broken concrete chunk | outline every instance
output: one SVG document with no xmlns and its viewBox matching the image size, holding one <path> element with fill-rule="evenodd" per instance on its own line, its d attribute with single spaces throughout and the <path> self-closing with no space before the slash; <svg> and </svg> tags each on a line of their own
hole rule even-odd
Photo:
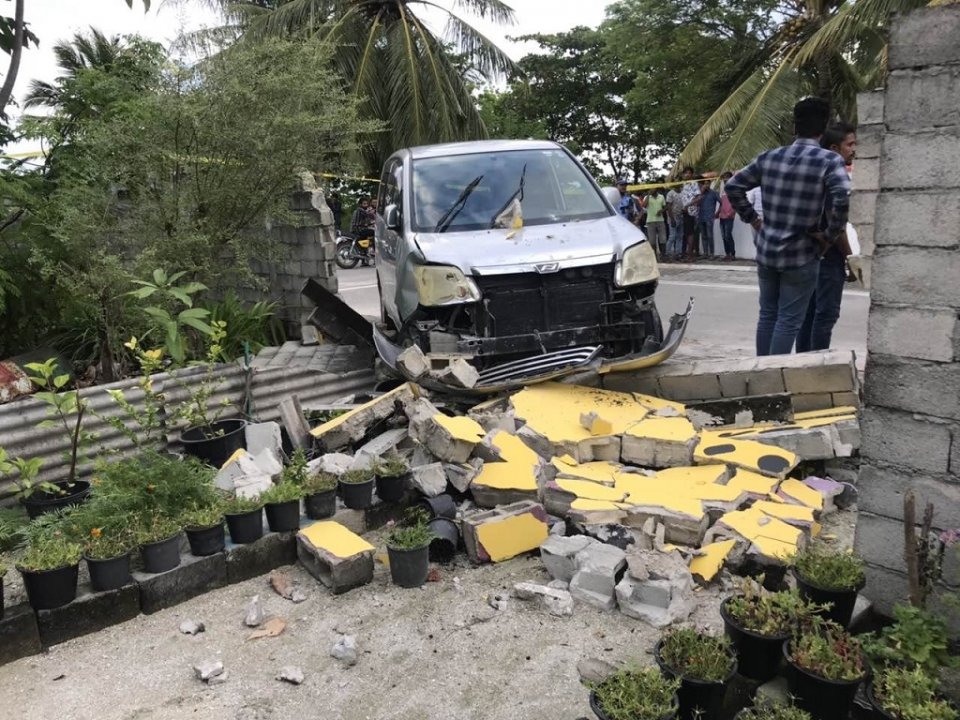
<svg viewBox="0 0 960 720">
<path fill-rule="evenodd" d="M 342 635 L 331 648 L 330 653 L 331 657 L 339 661 L 348 667 L 356 665 L 358 658 L 358 654 L 356 637 L 352 635 Z"/>
<path fill-rule="evenodd" d="M 621 456 L 623 461 L 650 468 L 689 466 L 693 461 L 693 452 L 698 440 L 697 433 L 692 423 L 686 417 L 672 417 L 668 418 L 652 417 L 635 424 L 628 428 L 621 438 Z"/>
<path fill-rule="evenodd" d="M 622 612 L 629 617 L 642 620 L 658 628 L 688 618 L 693 608 L 692 595 L 693 585 L 691 574 L 682 558 L 677 552 L 664 553 L 656 551 L 632 551 L 627 557 L 629 571 L 616 586 L 617 601 Z"/>
<path fill-rule="evenodd" d="M 426 357 L 418 345 L 412 345 L 406 349 L 397 356 L 397 367 L 406 377 L 412 380 L 418 380 L 428 373 L 430 369 L 429 363 Z"/>
<path fill-rule="evenodd" d="M 592 412 L 582 413 L 580 417 L 580 423 L 591 435 L 598 436 L 607 436 L 613 434 L 613 424 L 608 420 L 603 419 L 597 412 Z"/>
<path fill-rule="evenodd" d="M 521 501 L 510 505 L 465 516 L 462 523 L 462 533 L 467 554 L 474 563 L 498 562 L 509 559 L 525 552 L 536 550 L 548 538 L 547 516 L 542 505 L 529 501 Z"/>
<path fill-rule="evenodd" d="M 569 583 L 572 579 L 577 570 L 576 556 L 588 546 L 598 542 L 594 539 L 584 535 L 576 535 L 571 537 L 551 536 L 540 545 L 541 559 L 548 573 L 552 579 Z"/>
<path fill-rule="evenodd" d="M 319 521 L 299 531 L 297 535 L 297 547 L 298 557 L 307 571 L 337 595 L 370 582 L 373 576 L 373 556 L 376 549 L 362 538 L 336 522 L 330 521 Z"/>
<path fill-rule="evenodd" d="M 312 474 L 323 472 L 339 476 L 344 474 L 349 471 L 353 466 L 354 458 L 350 455 L 342 453 L 327 453 L 311 461 L 307 465 L 308 472 Z"/>
<path fill-rule="evenodd" d="M 448 482 L 459 492 L 464 493 L 468 491 L 471 484 L 479 472 L 483 465 L 483 461 L 475 458 L 469 463 L 460 464 L 444 463 L 443 468 Z"/>
<path fill-rule="evenodd" d="M 453 358 L 448 365 L 438 372 L 432 372 L 431 375 L 439 381 L 449 386 L 469 389 L 475 387 L 480 378 L 478 370 L 463 358 Z"/>
<path fill-rule="evenodd" d="M 736 540 L 728 540 L 704 545 L 700 548 L 697 555 L 690 560 L 689 569 L 692 575 L 704 583 L 710 583 L 717 577 L 724 563 L 736 544 Z"/>
<path fill-rule="evenodd" d="M 385 456 L 395 454 L 402 443 L 409 437 L 407 428 L 398 428 L 384 432 L 366 443 L 357 450 L 351 469 L 365 469 L 370 467 L 377 461 Z"/>
<path fill-rule="evenodd" d="M 406 383 L 318 426 L 310 431 L 324 449 L 332 451 L 360 441 L 375 424 L 393 415 L 397 410 L 414 401 L 413 385 Z"/>
<path fill-rule="evenodd" d="M 602 523 L 598 524 L 585 524 L 580 527 L 584 534 L 596 539 L 600 542 L 612 545 L 626 551 L 631 546 L 636 544 L 636 538 L 633 530 L 623 525 L 616 523 Z"/>
<path fill-rule="evenodd" d="M 279 423 L 273 422 L 265 422 L 263 423 L 249 423 L 244 427 L 247 452 L 256 456 L 262 449 L 268 449 L 278 458 L 282 452 L 282 442 L 281 429 Z"/>
<path fill-rule="evenodd" d="M 411 468 L 411 481 L 414 488 L 419 491 L 427 497 L 435 497 L 445 492 L 447 485 L 447 475 L 442 463 L 437 462 L 429 464 Z"/>
<path fill-rule="evenodd" d="M 469 459 L 474 449 L 485 435 L 483 428 L 473 420 L 464 416 L 452 417 L 438 413 L 421 424 L 420 428 L 415 428 L 411 420 L 411 434 L 415 437 L 439 460 L 452 463 L 464 463 Z"/>
<path fill-rule="evenodd" d="M 618 548 L 600 543 L 594 543 L 584 548 L 576 557 L 577 570 L 570 582 L 570 593 L 576 600 L 581 601 L 603 610 L 611 610 L 617 605 L 614 596 L 616 584 L 626 565 L 625 553 Z"/>
<path fill-rule="evenodd" d="M 539 460 L 533 463 L 523 461 L 485 462 L 470 486 L 471 494 L 478 506 L 492 508 L 524 500 L 536 501 L 538 497 L 538 472 L 541 466 Z"/>
<path fill-rule="evenodd" d="M 205 632 L 205 626 L 203 622 L 198 622 L 190 619 L 182 621 L 178 629 L 182 634 L 195 635 Z"/>
<path fill-rule="evenodd" d="M 830 478 L 822 478 L 811 476 L 804 479 L 803 483 L 812 489 L 820 493 L 823 498 L 823 503 L 822 510 L 823 514 L 828 514 L 837 509 L 837 498 L 842 496 L 847 489 L 845 485 Z"/>
<path fill-rule="evenodd" d="M 784 481 L 780 484 L 777 492 L 777 496 L 790 503 L 799 504 L 811 508 L 816 511 L 822 511 L 824 507 L 824 496 L 817 490 L 809 486 L 798 480 L 792 478 Z"/>
<path fill-rule="evenodd" d="M 573 599 L 569 591 L 561 589 L 556 589 L 534 583 L 522 582 L 514 585 L 514 595 L 522 600 L 538 600 L 544 608 L 551 614 L 558 617 L 567 617 L 573 615 Z"/>
<path fill-rule="evenodd" d="M 248 604 L 244 620 L 244 624 L 248 627 L 257 627 L 263 623 L 265 615 L 259 595 L 255 595 L 251 599 L 249 604 Z"/>
<path fill-rule="evenodd" d="M 601 683 L 612 675 L 617 671 L 617 667 L 601 659 L 595 658 L 585 658 L 578 662 L 577 669 L 582 683 L 590 686 Z"/>
<path fill-rule="evenodd" d="M 277 680 L 289 683 L 295 685 L 299 685 L 304 682 L 305 676 L 302 668 L 295 666 L 286 666 L 281 668 L 276 677 Z"/>
<path fill-rule="evenodd" d="M 724 463 L 772 477 L 783 479 L 799 462 L 797 455 L 777 447 L 767 445 L 751 440 L 743 440 L 732 437 L 725 437 L 716 432 L 700 431 L 701 439 L 694 453 L 694 460 L 701 464 Z"/>
<path fill-rule="evenodd" d="M 749 552 L 775 562 L 779 562 L 802 549 L 805 543 L 805 536 L 803 531 L 780 520 L 764 514 L 760 509 L 753 507 L 746 510 L 727 513 L 720 518 L 710 532 L 711 537 L 717 536 L 726 529 L 745 539 L 749 546 Z"/>
<path fill-rule="evenodd" d="M 208 683 L 214 678 L 224 674 L 224 666 L 222 662 L 215 660 L 207 660 L 193 666 L 197 679 L 201 680 Z"/>
</svg>

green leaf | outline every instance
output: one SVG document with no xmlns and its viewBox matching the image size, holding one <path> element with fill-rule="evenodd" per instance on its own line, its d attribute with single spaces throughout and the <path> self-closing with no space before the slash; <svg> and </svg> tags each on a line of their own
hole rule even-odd
<svg viewBox="0 0 960 720">
<path fill-rule="evenodd" d="M 186 271 L 179 271 L 170 275 L 167 281 L 171 285 L 178 280 L 178 279 L 186 274 Z"/>
<path fill-rule="evenodd" d="M 213 329 L 206 323 L 194 317 L 181 318 L 182 323 L 196 329 L 202 333 L 209 336 L 213 334 Z"/>
<path fill-rule="evenodd" d="M 157 290 L 157 288 L 153 286 L 147 286 L 131 291 L 126 294 L 134 297 L 138 299 L 145 299 L 153 295 Z"/>
<path fill-rule="evenodd" d="M 169 294 L 171 295 L 190 308 L 192 305 L 192 300 L 189 295 L 178 288 L 173 287 L 168 289 Z"/>
<path fill-rule="evenodd" d="M 44 419 L 35 426 L 40 429 L 52 429 L 58 427 L 57 423 L 51 419 Z"/>
<path fill-rule="evenodd" d="M 172 319 L 166 310 L 152 306 L 144 308 L 144 310 L 147 314 L 164 324 L 172 322 Z"/>
<path fill-rule="evenodd" d="M 154 282 L 159 286 L 164 286 L 167 282 L 167 276 L 164 270 L 158 268 L 154 270 L 153 274 Z"/>
<path fill-rule="evenodd" d="M 204 308 L 190 308 L 179 313 L 178 317 L 181 321 L 187 318 L 205 318 L 210 315 L 210 311 Z"/>
<path fill-rule="evenodd" d="M 207 286 L 202 283 L 198 282 L 191 282 L 181 286 L 178 288 L 189 294 L 193 294 L 201 291 L 205 291 L 208 289 Z"/>
<path fill-rule="evenodd" d="M 70 380 L 70 375 L 65 374 L 54 377 L 54 387 L 58 389 L 63 388 Z"/>
<path fill-rule="evenodd" d="M 172 336 L 168 336 L 167 350 L 172 358 L 179 364 L 183 363 L 185 358 L 185 354 L 181 336 L 175 332 Z"/>
</svg>

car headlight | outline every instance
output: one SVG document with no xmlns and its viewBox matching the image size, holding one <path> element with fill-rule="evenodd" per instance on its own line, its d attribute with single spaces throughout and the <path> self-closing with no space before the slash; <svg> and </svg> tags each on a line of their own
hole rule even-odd
<svg viewBox="0 0 960 720">
<path fill-rule="evenodd" d="M 648 242 L 643 242 L 627 249 L 624 253 L 622 259 L 617 263 L 614 280 L 617 286 L 624 287 L 652 281 L 659 278 L 659 272 L 655 252 Z"/>
<path fill-rule="evenodd" d="M 419 266 L 414 268 L 414 274 L 420 305 L 432 307 L 479 301 L 481 297 L 479 290 L 473 281 L 465 276 L 458 268 L 450 266 Z"/>
</svg>

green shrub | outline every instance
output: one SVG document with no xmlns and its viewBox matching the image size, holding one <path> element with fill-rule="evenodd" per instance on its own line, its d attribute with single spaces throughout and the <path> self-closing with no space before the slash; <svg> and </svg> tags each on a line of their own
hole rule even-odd
<svg viewBox="0 0 960 720">
<path fill-rule="evenodd" d="M 303 488 L 289 481 L 284 481 L 274 485 L 268 490 L 261 494 L 260 499 L 267 504 L 272 504 L 288 502 L 298 500 L 302 498 L 304 494 Z"/>
<path fill-rule="evenodd" d="M 732 671 L 735 660 L 731 653 L 729 640 L 725 637 L 705 634 L 691 628 L 678 628 L 669 631 L 663 635 L 660 650 L 661 659 L 677 674 L 683 677 L 712 682 L 723 681 Z"/>
<path fill-rule="evenodd" d="M 254 511 L 263 507 L 264 502 L 261 498 L 233 497 L 226 500 L 224 506 L 224 514 L 241 514 Z"/>
<path fill-rule="evenodd" d="M 738 720 L 813 720 L 809 713 L 793 705 L 781 704 L 765 704 L 744 709 Z"/>
<path fill-rule="evenodd" d="M 836 681 L 852 681 L 863 677 L 866 671 L 865 655 L 859 640 L 848 633 L 838 624 L 828 621 L 822 621 L 811 623 L 790 640 L 790 657 L 796 665 L 825 679 Z"/>
<path fill-rule="evenodd" d="M 181 524 L 186 528 L 204 528 L 222 524 L 224 520 L 224 505 L 221 501 L 205 507 L 195 507 L 188 509 L 181 514 L 180 519 Z"/>
<path fill-rule="evenodd" d="M 374 471 L 377 476 L 384 477 L 394 477 L 403 475 L 409 471 L 409 465 L 405 459 L 398 455 L 392 455 L 381 459 L 374 464 Z"/>
<path fill-rule="evenodd" d="M 386 536 L 386 542 L 387 546 L 396 550 L 405 550 L 421 548 L 428 545 L 436 536 L 430 529 L 428 525 L 429 518 L 426 512 L 421 508 L 412 508 L 407 512 L 404 522 L 394 527 Z"/>
<path fill-rule="evenodd" d="M 113 558 L 128 553 L 137 546 L 137 541 L 133 533 L 127 528 L 113 531 L 100 528 L 91 528 L 83 549 L 84 555 L 92 559 L 101 560 Z"/>
<path fill-rule="evenodd" d="M 179 533 L 182 529 L 181 524 L 173 518 L 161 515 L 154 515 L 137 518 L 133 525 L 136 539 L 140 545 L 166 540 Z"/>
<path fill-rule="evenodd" d="M 734 596 L 729 599 L 726 606 L 728 613 L 741 626 L 753 632 L 770 636 L 784 636 L 789 634 L 802 622 L 812 617 L 821 607 L 802 599 L 796 590 L 769 593 L 764 591 L 754 582 L 746 581 L 742 595 Z"/>
<path fill-rule="evenodd" d="M 936 673 L 941 666 L 954 666 L 957 660 L 948 653 L 947 639 L 948 635 L 945 621 L 926 610 L 909 605 L 896 605 L 893 610 L 894 623 L 882 629 L 881 633 L 863 637 L 863 646 L 869 658 L 874 665 L 883 665 L 891 663 L 912 665 L 920 668 L 931 674 Z"/>
<path fill-rule="evenodd" d="M 811 547 L 796 554 L 792 559 L 792 563 L 800 577 L 805 581 L 827 590 L 852 590 L 861 586 L 865 579 L 863 562 L 859 557 L 847 552 L 840 552 Z"/>
<path fill-rule="evenodd" d="M 680 685 L 680 680 L 667 680 L 658 670 L 650 668 L 631 668 L 618 671 L 594 687 L 598 702 L 606 715 L 612 720 L 659 720 L 673 713 L 674 709 L 675 695 Z"/>
<path fill-rule="evenodd" d="M 937 680 L 928 676 L 919 666 L 912 669 L 902 668 L 886 668 L 876 676 L 873 685 L 874 698 L 884 710 L 898 720 L 956 720 L 958 715 L 948 702 L 937 698 Z"/>
<path fill-rule="evenodd" d="M 304 484 L 304 489 L 307 494 L 313 494 L 335 490 L 338 481 L 338 477 L 331 473 L 320 472 L 309 476 Z"/>
<path fill-rule="evenodd" d="M 82 554 L 82 548 L 80 544 L 72 541 L 61 533 L 57 533 L 46 537 L 32 539 L 25 553 L 18 563 L 18 567 L 30 571 L 38 571 L 51 570 L 74 565 L 80 562 Z"/>
<path fill-rule="evenodd" d="M 357 470 L 352 470 L 341 476 L 340 481 L 345 484 L 362 484 L 370 481 L 374 479 L 374 474 L 372 470 L 366 469 L 359 469 Z"/>
<path fill-rule="evenodd" d="M 307 462 L 305 452 L 301 449 L 297 449 L 293 454 L 289 464 L 283 468 L 280 477 L 280 482 L 290 482 L 300 486 L 304 485 L 308 479 Z"/>
</svg>

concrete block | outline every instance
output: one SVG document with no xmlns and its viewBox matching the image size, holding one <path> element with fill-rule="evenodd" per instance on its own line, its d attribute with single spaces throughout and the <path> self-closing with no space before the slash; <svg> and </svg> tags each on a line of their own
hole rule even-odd
<svg viewBox="0 0 960 720">
<path fill-rule="evenodd" d="M 522 501 L 513 504 L 464 517 L 461 529 L 467 554 L 474 563 L 499 562 L 539 548 L 548 536 L 547 515 L 542 505 L 531 501 Z"/>
<path fill-rule="evenodd" d="M 860 398 L 858 393 L 848 392 L 850 393 L 832 393 L 832 407 L 850 407 L 859 408 L 860 404 Z"/>
<path fill-rule="evenodd" d="M 905 573 L 895 571 L 878 565 L 868 564 L 864 567 L 866 583 L 863 593 L 872 603 L 874 611 L 880 615 L 889 618 L 893 616 L 894 605 L 907 603 L 909 595 L 908 581 Z M 859 548 L 855 548 L 855 552 L 859 552 Z"/>
<path fill-rule="evenodd" d="M 747 396 L 770 395 L 785 392 L 786 387 L 784 383 L 782 371 L 778 368 L 745 372 L 725 372 L 718 375 L 722 397 L 727 398 L 739 398 Z"/>
<path fill-rule="evenodd" d="M 464 416 L 451 417 L 438 412 L 417 429 L 411 422 L 411 435 L 422 443 L 439 460 L 451 463 L 463 463 L 467 461 L 485 434 L 484 430 L 476 421 Z"/>
<path fill-rule="evenodd" d="M 874 304 L 869 313 L 868 352 L 942 362 L 951 362 L 954 358 L 954 337 L 958 328 L 957 311 L 947 309 L 894 307 Z"/>
<path fill-rule="evenodd" d="M 36 615 L 29 605 L 26 603 L 6 608 L 0 620 L 0 666 L 28 656 L 39 653 L 44 649 L 41 644 Z"/>
<path fill-rule="evenodd" d="M 883 192 L 877 199 L 875 240 L 877 247 L 899 247 L 906 246 L 940 248 L 956 248 L 960 243 L 960 235 L 955 231 L 960 225 L 960 195 L 954 191 L 935 190 L 914 192 Z"/>
<path fill-rule="evenodd" d="M 955 589 L 960 587 L 960 543 L 955 541 L 951 541 L 944 544 L 943 554 L 941 562 L 941 581 L 946 585 Z"/>
<path fill-rule="evenodd" d="M 867 459 L 862 464 L 858 485 L 858 507 L 860 511 L 900 521 L 903 516 L 903 496 L 909 488 L 915 493 L 918 514 L 922 512 L 927 502 L 932 502 L 935 508 L 934 525 L 942 529 L 960 528 L 960 485 L 954 482 L 948 482 L 945 477 L 913 472 L 901 467 L 874 463 Z"/>
<path fill-rule="evenodd" d="M 197 557 L 185 552 L 181 556 L 181 565 L 165 573 L 151 574 L 135 572 L 133 576 L 139 587 L 141 611 L 145 614 L 150 614 L 162 609 L 167 608 L 227 584 L 226 557 L 224 552 L 209 556 Z"/>
<path fill-rule="evenodd" d="M 131 619 L 140 614 L 140 595 L 138 587 L 134 582 L 115 590 L 103 592 L 93 592 L 88 585 L 80 585 L 76 599 L 67 605 L 56 609 L 37 611 L 37 623 L 42 645 L 46 648 L 80 636 L 95 632 Z"/>
<path fill-rule="evenodd" d="M 447 485 L 447 475 L 443 464 L 438 462 L 411 468 L 411 480 L 413 487 L 427 497 L 435 497 L 445 492 Z"/>
<path fill-rule="evenodd" d="M 662 396 L 658 378 L 653 375 L 646 374 L 646 370 L 632 373 L 610 373 L 600 376 L 602 380 L 602 387 L 607 390 L 622 392 L 636 392 L 659 397 Z"/>
<path fill-rule="evenodd" d="M 225 550 L 226 558 L 226 583 L 232 584 L 265 574 L 278 567 L 292 564 L 297 560 L 295 532 L 284 533 L 268 533 L 254 543 L 240 544 L 228 543 Z"/>
<path fill-rule="evenodd" d="M 251 455 L 256 456 L 264 449 L 271 451 L 275 456 L 279 457 L 282 451 L 282 437 L 279 423 L 273 422 L 250 423 L 245 426 L 246 449 Z"/>
<path fill-rule="evenodd" d="M 820 367 L 804 368 L 785 368 L 783 372 L 787 392 L 796 394 L 845 392 L 855 392 L 858 387 L 856 367 L 852 359 L 842 364 L 831 364 Z"/>
<path fill-rule="evenodd" d="M 860 257 L 872 257 L 876 250 L 875 235 L 875 224 L 872 223 L 868 224 L 861 224 L 856 227 L 858 238 L 860 245 Z M 865 288 L 869 289 L 869 284 L 864 284 Z"/>
<path fill-rule="evenodd" d="M 648 418 L 627 429 L 621 440 L 621 457 L 624 462 L 644 467 L 657 468 L 689 466 L 693 464 L 693 453 L 698 441 L 697 432 L 692 423 L 685 417 Z"/>
<path fill-rule="evenodd" d="M 907 411 L 935 417 L 960 420 L 960 363 L 934 364 L 916 361 L 904 361 L 882 356 L 869 356 L 867 364 L 865 387 L 866 403 L 874 405 Z"/>
<path fill-rule="evenodd" d="M 586 547 L 576 556 L 577 570 L 570 582 L 569 591 L 575 600 L 589 604 L 602 610 L 611 610 L 616 606 L 615 589 L 626 568 L 626 554 L 620 548 L 600 543 L 595 543 Z"/>
<path fill-rule="evenodd" d="M 869 225 L 875 222 L 878 191 L 857 191 L 851 195 L 851 202 L 848 220 L 858 229 L 858 241 L 859 239 L 859 228 L 863 225 Z"/>
<path fill-rule="evenodd" d="M 901 133 L 888 132 L 884 138 L 882 161 L 881 186 L 885 189 L 960 188 L 960 179 L 950 162 L 944 162 L 945 158 L 960 157 L 960 127 L 949 131 L 936 131 Z M 861 165 L 858 161 L 854 179 L 854 184 Z"/>
<path fill-rule="evenodd" d="M 514 595 L 522 600 L 538 600 L 543 608 L 547 610 L 550 614 L 559 617 L 570 617 L 573 613 L 573 597 L 568 590 L 544 586 L 533 583 L 523 583 L 514 584 Z"/>
<path fill-rule="evenodd" d="M 858 160 L 854 171 L 852 175 L 852 189 L 855 192 L 872 191 L 877 191 L 881 188 L 880 181 L 880 176 L 881 160 L 878 158 L 870 159 Z"/>
<path fill-rule="evenodd" d="M 541 559 L 548 573 L 552 579 L 570 582 L 577 570 L 576 558 L 578 554 L 589 546 L 598 542 L 593 538 L 582 534 L 568 537 L 560 536 L 550 536 L 540 547 Z"/>
<path fill-rule="evenodd" d="M 806 394 L 796 394 L 792 396 L 793 409 L 796 413 L 827 409 L 834 407 L 833 396 L 831 393 L 808 393 Z"/>
<path fill-rule="evenodd" d="M 865 458 L 891 463 L 929 473 L 947 473 L 949 465 L 951 437 L 949 427 L 942 424 L 927 422 L 911 414 L 874 407 L 868 407 L 863 410 L 862 424 L 863 442 L 861 453 Z"/>
<path fill-rule="evenodd" d="M 867 125 L 861 124 L 857 130 L 857 158 L 876 158 L 880 157 L 883 132 L 883 125 L 879 124 Z"/>
<path fill-rule="evenodd" d="M 960 62 L 960 25 L 957 21 L 957 9 L 951 6 L 916 9 L 908 13 L 897 15 L 891 23 L 891 37 L 888 47 L 888 66 L 893 69 L 934 65 L 952 64 Z"/>
<path fill-rule="evenodd" d="M 335 594 L 340 594 L 354 588 L 369 583 L 373 576 L 373 556 L 376 549 L 359 536 L 334 521 L 320 521 L 300 530 L 297 534 L 297 549 L 298 557 L 310 574 L 331 590 Z"/>
<path fill-rule="evenodd" d="M 877 124 L 881 126 L 884 121 L 884 112 L 885 94 L 883 90 L 878 90 L 874 91 L 857 93 L 857 110 L 860 127 Z"/>
<path fill-rule="evenodd" d="M 744 426 L 762 422 L 787 422 L 793 420 L 794 412 L 790 394 L 781 392 L 775 394 L 746 396 L 704 401 L 687 404 L 687 415 L 698 429 L 708 425 L 735 425 Z"/>
<path fill-rule="evenodd" d="M 855 551 L 865 562 L 900 572 L 906 572 L 904 556 L 903 523 L 900 519 L 892 519 L 860 510 L 855 533 Z"/>
<path fill-rule="evenodd" d="M 458 492 L 465 493 L 470 489 L 471 484 L 481 470 L 483 465 L 482 461 L 476 459 L 471 463 L 458 464 L 448 463 L 444 464 L 443 468 L 447 478 L 448 483 L 454 487 Z"/>
<path fill-rule="evenodd" d="M 437 380 L 452 387 L 467 388 L 473 388 L 479 381 L 479 373 L 477 369 L 471 365 L 463 358 L 453 358 L 445 368 L 435 374 Z"/>
<path fill-rule="evenodd" d="M 319 442 L 322 447 L 328 451 L 338 449 L 361 440 L 373 426 L 393 415 L 407 403 L 412 402 L 414 398 L 412 387 L 408 383 L 399 387 L 324 423 L 309 431 Z"/>
<path fill-rule="evenodd" d="M 947 67 L 932 67 L 917 71 L 905 70 L 891 73 L 887 80 L 886 125 L 890 131 L 914 132 L 923 129 L 960 125 L 960 66 Z M 860 156 L 858 141 L 858 161 Z"/>
<path fill-rule="evenodd" d="M 828 459 L 836 457 L 834 441 L 834 431 L 830 425 L 811 428 L 798 428 L 778 431 L 764 432 L 743 437 L 790 451 L 794 453 L 803 461 L 808 461 Z"/>
<path fill-rule="evenodd" d="M 658 628 L 686 619 L 692 611 L 693 578 L 684 561 L 677 552 L 664 553 L 657 551 L 633 551 L 627 557 L 629 570 L 616 586 L 617 601 L 621 612 L 629 617 L 642 620 Z"/>
<path fill-rule="evenodd" d="M 401 353 L 397 358 L 397 366 L 403 372 L 405 376 L 413 380 L 418 380 L 428 373 L 430 369 L 430 365 L 426 357 L 418 345 L 412 345 Z"/>
<path fill-rule="evenodd" d="M 660 381 L 660 388 L 665 398 L 678 401 L 715 399 L 722 396 L 719 379 L 715 374 L 698 374 L 686 376 L 661 376 Z"/>
</svg>

